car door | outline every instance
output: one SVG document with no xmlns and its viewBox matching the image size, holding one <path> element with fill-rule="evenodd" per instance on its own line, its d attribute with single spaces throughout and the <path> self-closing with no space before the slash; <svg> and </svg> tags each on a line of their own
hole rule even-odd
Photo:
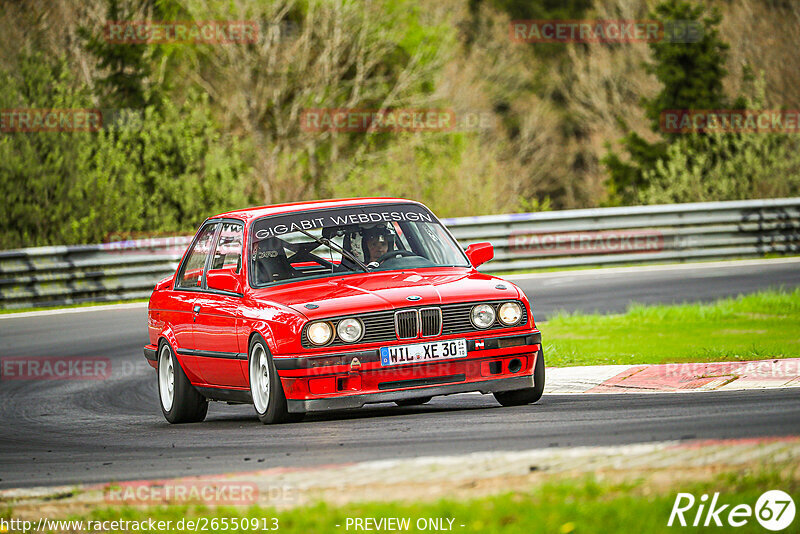
<svg viewBox="0 0 800 534">
<path fill-rule="evenodd" d="M 240 361 L 247 358 L 247 347 L 240 347 L 238 332 L 242 323 L 239 311 L 242 298 L 237 295 L 215 290 L 204 286 L 194 302 L 193 340 L 199 371 L 205 383 L 211 386 L 234 388 L 247 388 L 248 384 Z M 244 235 L 244 226 L 241 222 L 223 221 L 220 226 L 213 253 L 209 258 L 208 269 L 225 269 L 238 276 L 242 275 L 242 259 Z"/>
<path fill-rule="evenodd" d="M 202 289 L 205 267 L 210 255 L 219 224 L 218 222 L 208 222 L 200 229 L 184 258 L 177 276 L 170 304 L 170 309 L 163 312 L 162 317 L 171 327 L 177 344 L 178 358 L 184 371 L 187 375 L 190 381 L 195 383 L 203 381 L 199 373 L 198 359 L 193 355 L 194 343 L 193 323 L 194 317 L 193 309 L 200 290 Z"/>
</svg>

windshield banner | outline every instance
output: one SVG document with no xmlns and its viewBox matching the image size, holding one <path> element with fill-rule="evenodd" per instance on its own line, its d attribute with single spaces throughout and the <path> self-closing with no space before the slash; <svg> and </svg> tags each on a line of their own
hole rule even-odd
<svg viewBox="0 0 800 534">
<path fill-rule="evenodd" d="M 338 227 L 343 227 L 355 225 L 365 225 L 390 222 L 417 222 L 440 223 L 425 207 L 411 204 L 394 205 L 376 205 L 313 211 L 265 218 L 254 223 L 254 235 L 256 239 L 261 240 L 301 230 L 309 231 L 317 228 Z"/>
</svg>

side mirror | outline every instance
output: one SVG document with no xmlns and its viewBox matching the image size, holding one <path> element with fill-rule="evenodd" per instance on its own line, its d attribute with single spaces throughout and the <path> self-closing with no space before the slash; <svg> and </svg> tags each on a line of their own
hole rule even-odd
<svg viewBox="0 0 800 534">
<path fill-rule="evenodd" d="M 235 275 L 228 269 L 216 269 L 214 270 L 209 270 L 207 274 L 207 278 L 206 282 L 209 289 L 224 291 L 232 293 L 242 294 L 242 285 L 239 277 Z"/>
<path fill-rule="evenodd" d="M 472 265 L 476 268 L 482 264 L 492 259 L 494 255 L 493 245 L 487 242 L 471 244 L 466 248 L 465 252 Z"/>
</svg>

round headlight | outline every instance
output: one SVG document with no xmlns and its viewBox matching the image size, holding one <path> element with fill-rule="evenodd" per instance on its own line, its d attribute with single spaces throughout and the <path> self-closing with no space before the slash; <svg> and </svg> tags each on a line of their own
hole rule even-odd
<svg viewBox="0 0 800 534">
<path fill-rule="evenodd" d="M 325 345 L 330 341 L 333 335 L 333 331 L 331 325 L 326 322 L 315 322 L 310 325 L 307 330 L 307 335 L 310 342 L 316 345 Z"/>
<path fill-rule="evenodd" d="M 337 326 L 337 332 L 340 339 L 348 343 L 352 343 L 357 341 L 362 337 L 364 330 L 363 326 L 360 320 L 353 318 L 348 318 L 339 322 Z"/>
<path fill-rule="evenodd" d="M 494 323 L 495 317 L 495 311 L 492 305 L 482 304 L 472 308 L 471 316 L 471 320 L 474 326 L 481 329 L 490 327 Z"/>
<path fill-rule="evenodd" d="M 520 320 L 522 316 L 522 310 L 520 305 L 515 302 L 507 302 L 500 306 L 498 315 L 500 320 L 504 325 L 511 326 L 517 324 Z"/>
</svg>

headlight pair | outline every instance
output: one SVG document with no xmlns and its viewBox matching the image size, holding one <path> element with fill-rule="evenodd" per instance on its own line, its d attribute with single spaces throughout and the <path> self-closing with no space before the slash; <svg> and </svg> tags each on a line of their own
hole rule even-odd
<svg viewBox="0 0 800 534">
<path fill-rule="evenodd" d="M 491 327 L 494 324 L 496 317 L 503 326 L 512 326 L 518 324 L 522 317 L 522 309 L 520 303 L 511 301 L 501 304 L 497 310 L 494 305 L 486 304 L 480 304 L 473 307 L 471 313 L 471 319 L 472 323 L 476 328 L 483 329 Z"/>
<path fill-rule="evenodd" d="M 347 343 L 353 343 L 359 341 L 363 335 L 364 331 L 363 323 L 359 319 L 353 318 L 348 318 L 338 321 L 336 327 L 336 333 L 341 340 Z M 319 321 L 310 324 L 307 329 L 307 335 L 310 342 L 315 345 L 320 346 L 328 344 L 332 340 L 334 333 L 334 328 L 331 322 Z"/>
</svg>

